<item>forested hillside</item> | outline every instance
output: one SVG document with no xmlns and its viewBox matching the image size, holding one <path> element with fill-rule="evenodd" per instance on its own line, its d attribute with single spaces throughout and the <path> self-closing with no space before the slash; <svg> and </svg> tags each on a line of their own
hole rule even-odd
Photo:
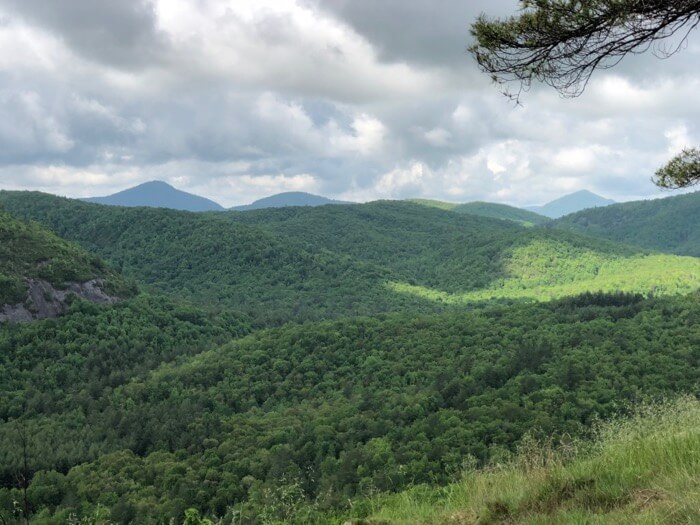
<svg viewBox="0 0 700 525">
<path fill-rule="evenodd" d="M 445 487 L 418 486 L 397 495 L 382 495 L 358 505 L 370 509 L 371 518 L 363 522 L 369 525 L 414 523 L 418 525 L 462 523 L 593 523 L 605 524 L 700 523 L 700 508 L 697 503 L 700 487 L 700 401 L 689 396 L 668 402 L 638 406 L 631 417 L 615 418 L 598 426 L 593 441 L 567 441 L 557 444 L 529 439 L 522 443 L 517 454 L 496 468 L 481 470 L 468 467 L 461 473 L 459 480 Z"/>
<path fill-rule="evenodd" d="M 31 440 L 33 468 L 38 470 L 29 492 L 37 513 L 65 518 L 72 510 L 88 516 L 101 504 L 117 522 L 178 518 L 191 505 L 210 515 L 224 516 L 232 505 L 249 516 L 308 522 L 303 511 L 326 517 L 347 508 L 348 499 L 418 483 L 447 482 L 469 456 L 482 463 L 511 451 L 524 433 L 580 435 L 594 418 L 611 414 L 627 401 L 691 390 L 700 379 L 700 297 L 645 300 L 633 295 L 591 295 L 544 305 L 531 305 L 471 313 L 424 317 L 403 315 L 289 326 L 255 334 L 199 354 L 205 344 L 240 334 L 246 326 L 147 301 L 99 310 L 79 308 L 61 320 L 2 329 L 3 359 L 0 436 L 4 484 L 10 483 L 22 460 L 15 437 L 16 425 L 6 418 L 19 416 Z M 6 510 L 19 492 L 1 489 L 0 501 Z M 138 355 L 153 348 L 154 337 L 162 354 Z M 106 362 L 94 358 L 105 353 L 115 356 Z M 157 360 L 176 361 L 153 369 Z"/>
<path fill-rule="evenodd" d="M 528 226 L 544 224 L 551 220 L 547 217 L 531 211 L 502 204 L 485 202 L 471 202 L 469 203 L 461 204 L 453 208 L 452 211 L 460 213 L 465 213 L 487 217 L 509 220 Z"/>
<path fill-rule="evenodd" d="M 512 221 L 527 226 L 543 224 L 550 221 L 548 217 L 520 208 L 498 203 L 475 201 L 462 204 L 452 203 L 427 199 L 410 199 L 409 202 L 435 208 L 474 215 Z"/>
<path fill-rule="evenodd" d="M 245 212 L 198 214 L 159 209 L 103 207 L 41 194 L 1 192 L 0 203 L 13 212 L 36 220 L 106 259 L 123 274 L 163 292 L 239 310 L 249 315 L 257 326 L 279 325 L 289 320 L 310 320 L 394 311 L 434 312 L 494 299 L 509 300 L 543 300 L 590 291 L 602 290 L 647 293 L 682 293 L 697 289 L 700 270 L 698 259 L 650 255 L 631 248 L 555 230 L 522 227 L 512 222 L 451 212 L 403 202 L 379 202 L 362 205 L 278 208 Z"/>
<path fill-rule="evenodd" d="M 63 240 L 37 224 L 17 219 L 0 208 L 0 307 L 30 301 L 27 296 L 30 289 L 30 281 L 42 281 L 60 290 L 65 290 L 71 284 L 81 285 L 90 281 L 99 280 L 104 291 L 111 294 L 126 296 L 133 294 L 133 287 L 125 282 L 98 257 L 88 253 L 77 245 Z M 49 293 L 48 287 L 44 292 Z"/>
<path fill-rule="evenodd" d="M 645 293 L 683 293 L 695 290 L 700 284 L 700 260 L 644 253 L 632 248 L 548 229 L 526 228 L 510 222 L 468 215 L 461 215 L 400 202 L 379 202 L 356 206 L 269 210 L 229 216 L 236 221 L 252 224 L 291 240 L 302 241 L 308 250 L 327 250 L 391 270 L 389 289 L 397 293 L 444 305 L 465 304 L 494 299 L 544 300 L 590 291 L 627 291 Z"/>
<path fill-rule="evenodd" d="M 143 291 L 117 304 L 95 305 L 77 298 L 60 318 L 19 325 L 0 323 L 0 517 L 19 520 L 24 514 L 13 501 L 28 505 L 33 522 L 54 524 L 76 519 L 122 523 L 180 522 L 185 514 L 222 518 L 243 517 L 242 523 L 325 523 L 372 515 L 376 495 L 405 490 L 416 484 L 442 485 L 451 482 L 466 462 L 487 466 L 510 456 L 525 436 L 588 436 L 593 422 L 640 400 L 694 391 L 700 379 L 700 259 L 659 253 L 566 232 L 403 202 L 270 209 L 245 212 L 193 213 L 162 209 L 108 207 L 36 193 L 0 192 L 0 206 L 44 226 L 2 215 L 15 246 L 6 245 L 5 272 L 49 267 L 41 262 L 47 254 L 75 271 L 86 268 L 118 283 L 132 277 Z M 23 478 L 31 479 L 25 498 Z"/>
<path fill-rule="evenodd" d="M 700 257 L 700 192 L 646 201 L 630 202 L 582 211 L 562 218 L 553 223 L 554 227 L 615 241 L 633 244 L 670 253 Z"/>
<path fill-rule="evenodd" d="M 0 192 L 0 202 L 15 213 L 38 220 L 65 238 L 76 241 L 89 250 L 102 256 L 125 275 L 166 294 L 190 298 L 201 303 L 219 305 L 248 313 L 257 325 L 281 324 L 291 319 L 300 320 L 366 314 L 403 308 L 435 311 L 435 306 L 426 301 L 387 292 L 382 285 L 389 277 L 389 270 L 327 251 L 311 252 L 291 240 L 249 225 L 231 221 L 219 213 L 199 214 L 161 209 L 107 207 L 41 194 Z"/>
</svg>

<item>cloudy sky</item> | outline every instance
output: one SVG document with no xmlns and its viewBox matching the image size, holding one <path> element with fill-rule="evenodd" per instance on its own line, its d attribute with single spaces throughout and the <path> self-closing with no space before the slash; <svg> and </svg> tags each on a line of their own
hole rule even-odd
<svg viewBox="0 0 700 525">
<path fill-rule="evenodd" d="M 382 198 L 426 197 L 453 201 L 488 200 L 518 205 L 538 204 L 575 190 L 588 189 L 620 201 L 660 195 L 649 180 L 655 169 L 684 147 L 700 143 L 700 31 L 693 34 L 682 52 L 665 61 L 647 55 L 626 59 L 620 67 L 596 75 L 583 97 L 564 100 L 549 88 L 536 87 L 523 98 L 524 107 L 514 107 L 478 70 L 464 50 L 469 43 L 468 25 L 481 11 L 497 16 L 514 12 L 516 0 L 0 0 L 0 188 L 39 190 L 74 197 L 103 195 L 156 178 L 231 206 L 282 191 L 306 191 L 348 200 L 364 201 Z"/>
</svg>

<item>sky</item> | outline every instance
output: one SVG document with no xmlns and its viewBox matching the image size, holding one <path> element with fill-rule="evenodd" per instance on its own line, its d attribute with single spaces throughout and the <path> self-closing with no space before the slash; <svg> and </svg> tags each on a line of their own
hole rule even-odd
<svg viewBox="0 0 700 525">
<path fill-rule="evenodd" d="M 666 196 L 649 181 L 655 170 L 684 147 L 700 145 L 700 31 L 693 32 L 681 52 L 663 61 L 649 53 L 629 58 L 613 69 L 596 73 L 583 96 L 568 100 L 546 86 L 534 86 L 516 107 L 479 70 L 466 49 L 470 43 L 469 26 L 481 12 L 498 18 L 516 12 L 516 0 L 193 0 L 0 0 L 0 189 L 44 191 L 71 197 L 103 196 L 149 180 L 162 180 L 230 207 L 283 191 L 304 191 L 350 201 L 420 197 L 459 202 L 483 200 L 519 205 L 539 204 L 584 188 L 619 201 Z"/>
</svg>

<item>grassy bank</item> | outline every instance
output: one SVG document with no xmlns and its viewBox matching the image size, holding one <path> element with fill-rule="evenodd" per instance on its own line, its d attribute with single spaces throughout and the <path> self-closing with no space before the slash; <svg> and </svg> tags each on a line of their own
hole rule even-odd
<svg viewBox="0 0 700 525">
<path fill-rule="evenodd" d="M 599 426 L 593 443 L 573 443 L 551 447 L 524 440 L 519 452 L 510 461 L 487 470 L 466 470 L 460 481 L 441 488 L 419 486 L 399 494 L 381 497 L 373 502 L 372 518 L 364 523 L 379 524 L 424 524 L 523 523 L 543 524 L 578 523 L 700 523 L 700 401 L 687 397 L 670 403 L 643 407 L 631 418 L 617 420 Z"/>
</svg>

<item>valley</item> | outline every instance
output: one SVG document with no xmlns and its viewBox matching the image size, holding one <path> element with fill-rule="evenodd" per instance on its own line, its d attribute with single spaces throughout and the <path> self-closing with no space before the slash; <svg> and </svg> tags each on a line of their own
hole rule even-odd
<svg viewBox="0 0 700 525">
<path fill-rule="evenodd" d="M 365 518 L 401 523 L 399 499 L 451 487 L 468 461 L 476 470 L 511 460 L 525 439 L 590 439 L 596 421 L 633 411 L 636 404 L 693 392 L 700 380 L 700 260 L 680 250 L 642 247 L 560 230 L 567 222 L 509 220 L 417 202 L 380 201 L 375 203 L 200 213 L 155 208 L 107 206 L 30 192 L 0 192 L 5 304 L 23 301 L 26 279 L 43 278 L 57 287 L 97 278 L 119 292 L 117 301 L 104 304 L 75 296 L 54 319 L 0 324 L 0 512 L 7 513 L 22 494 L 15 480 L 24 462 L 18 435 L 28 436 L 32 480 L 27 491 L 35 523 L 62 523 L 72 514 L 103 517 L 117 523 L 180 520 L 191 507 L 201 516 L 254 523 L 324 523 Z M 602 214 L 607 207 L 581 213 Z M 456 499 L 449 508 L 462 513 Z"/>
</svg>

